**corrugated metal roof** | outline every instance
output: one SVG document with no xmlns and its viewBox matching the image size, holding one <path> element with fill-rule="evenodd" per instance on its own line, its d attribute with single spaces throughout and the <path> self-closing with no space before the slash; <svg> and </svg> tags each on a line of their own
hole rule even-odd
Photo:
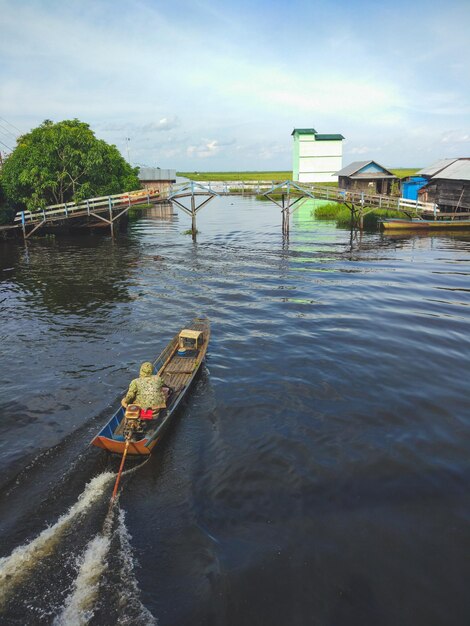
<svg viewBox="0 0 470 626">
<path fill-rule="evenodd" d="M 144 181 L 176 181 L 176 170 L 162 169 L 158 168 L 146 167 L 141 167 L 138 176 L 139 180 Z"/>
<path fill-rule="evenodd" d="M 290 134 L 293 135 L 296 133 L 299 134 L 317 134 L 317 131 L 313 128 L 308 129 L 306 128 L 301 129 L 299 128 L 294 128 L 293 132 Z"/>
<path fill-rule="evenodd" d="M 354 162 L 350 164 L 341 170 L 335 173 L 335 175 L 346 177 L 354 177 L 354 173 L 355 174 L 365 167 L 371 164 L 374 164 L 384 172 L 365 172 L 362 174 L 358 175 L 358 177 L 365 178 L 395 178 L 395 176 L 388 170 L 373 160 L 368 161 L 360 161 Z"/>
<path fill-rule="evenodd" d="M 356 161 L 358 162 L 353 162 L 348 165 L 341 170 L 335 173 L 335 175 L 345 176 L 349 176 L 371 163 L 373 161 Z"/>
<path fill-rule="evenodd" d="M 446 159 L 439 162 L 440 164 L 447 163 L 444 167 L 440 167 L 434 174 L 424 174 L 425 176 L 429 176 L 434 179 L 459 180 L 470 180 L 470 158 L 459 158 L 457 159 Z M 429 170 L 437 167 L 437 163 L 434 165 L 427 169 Z"/>
<path fill-rule="evenodd" d="M 452 159 L 446 158 L 447 159 L 442 159 L 436 162 L 430 166 L 423 169 L 419 171 L 414 175 L 430 176 L 429 177 L 433 176 L 457 160 L 456 158 Z"/>
<path fill-rule="evenodd" d="M 453 180 L 470 180 L 470 158 L 461 158 L 455 161 L 442 171 L 435 175 L 433 178 L 443 178 Z"/>
</svg>

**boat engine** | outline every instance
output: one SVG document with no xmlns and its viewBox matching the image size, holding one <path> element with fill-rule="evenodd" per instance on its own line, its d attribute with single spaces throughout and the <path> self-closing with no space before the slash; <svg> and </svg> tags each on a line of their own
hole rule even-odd
<svg viewBox="0 0 470 626">
<path fill-rule="evenodd" d="M 125 415 L 125 420 L 124 429 L 123 433 L 125 438 L 131 438 L 135 434 L 143 434 L 143 428 L 142 423 L 140 418 L 141 412 L 141 407 L 135 404 L 131 404 L 126 408 Z"/>
</svg>

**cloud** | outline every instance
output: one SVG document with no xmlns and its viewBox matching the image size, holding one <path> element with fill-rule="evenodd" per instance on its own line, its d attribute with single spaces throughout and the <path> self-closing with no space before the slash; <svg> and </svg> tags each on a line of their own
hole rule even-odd
<svg viewBox="0 0 470 626">
<path fill-rule="evenodd" d="M 176 116 L 165 116 L 158 120 L 160 121 L 144 122 L 144 124 L 116 122 L 108 122 L 96 124 L 96 128 L 101 131 L 110 132 L 124 132 L 131 131 L 134 133 L 141 133 L 158 132 L 171 130 L 180 126 L 180 119 Z"/>
<path fill-rule="evenodd" d="M 359 146 L 351 148 L 347 150 L 348 153 L 354 155 L 362 155 L 364 154 L 377 152 L 381 150 L 381 149 L 382 148 L 378 147 L 373 148 L 365 145 L 361 146 Z"/>
<path fill-rule="evenodd" d="M 267 11 L 263 3 L 234 4 L 224 0 L 215 5 L 208 0 L 181 0 L 165 5 L 154 0 L 138 0 L 137 4 L 107 0 L 87 4 L 51 0 L 47 2 L 0 0 L 2 28 L 0 40 L 0 114 L 25 131 L 46 119 L 80 118 L 126 154 L 125 137 L 130 137 L 131 159 L 155 163 L 163 167 L 198 168 L 197 159 L 221 169 L 256 169 L 261 165 L 280 170 L 291 166 L 293 126 L 315 127 L 322 133 L 339 132 L 351 140 L 344 152 L 373 158 L 381 145 L 380 158 L 393 165 L 422 165 L 468 146 L 469 86 L 462 76 L 470 61 L 470 46 L 464 46 L 470 15 L 469 2 L 446 6 L 446 11 L 434 11 L 422 0 L 407 8 L 410 17 L 400 25 L 400 41 L 407 41 L 407 46 L 397 45 L 396 21 L 388 5 L 377 5 L 373 12 L 363 3 L 332 2 L 307 3 L 293 0 L 291 13 L 283 15 L 283 34 L 289 46 L 279 46 L 272 34 L 279 23 L 279 10 Z M 317 29 L 312 37 L 312 23 L 334 23 L 334 29 Z M 60 56 L 57 55 L 57 40 L 50 33 L 60 33 Z M 224 141 L 228 133 L 237 139 Z"/>
<path fill-rule="evenodd" d="M 443 133 L 441 137 L 441 143 L 449 144 L 470 143 L 470 131 L 454 130 L 452 131 L 448 131 Z"/>
<path fill-rule="evenodd" d="M 168 131 L 176 128 L 181 125 L 179 119 L 176 115 L 172 117 L 165 117 L 161 118 L 158 122 L 151 122 L 146 124 L 142 127 L 142 131 L 147 132 L 154 132 Z"/>
<path fill-rule="evenodd" d="M 192 145 L 188 146 L 187 151 L 187 155 L 190 157 L 205 158 L 209 158 L 218 155 L 221 151 L 223 147 L 230 146 L 235 144 L 235 140 L 231 140 L 223 142 L 216 140 L 203 140 L 202 142 L 196 145 Z"/>
<path fill-rule="evenodd" d="M 290 158 L 291 150 L 290 151 L 291 146 L 288 144 L 272 144 L 262 145 L 258 147 L 258 154 L 260 159 L 265 160 L 270 160 L 281 155 Z"/>
<path fill-rule="evenodd" d="M 115 122 L 116 123 L 112 123 L 96 124 L 95 127 L 96 129 L 103 132 L 127 132 L 131 126 L 128 124 L 119 123 Z"/>
</svg>

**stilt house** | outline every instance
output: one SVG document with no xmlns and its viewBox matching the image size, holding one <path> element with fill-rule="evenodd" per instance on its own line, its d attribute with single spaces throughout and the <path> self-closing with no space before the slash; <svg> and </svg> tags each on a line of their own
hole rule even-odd
<svg viewBox="0 0 470 626">
<path fill-rule="evenodd" d="M 169 191 L 171 185 L 176 182 L 176 171 L 174 170 L 149 167 L 141 167 L 138 176 L 139 179 L 143 188 L 148 189 L 156 189 L 163 193 Z"/>
<path fill-rule="evenodd" d="M 421 170 L 416 174 L 427 179 L 427 184 L 418 191 L 419 201 L 436 203 L 441 211 L 452 212 L 470 212 L 470 157 L 463 158 L 444 159 L 437 162 L 431 166 Z"/>
<path fill-rule="evenodd" d="M 339 188 L 349 190 L 362 191 L 374 194 L 385 195 L 390 195 L 392 192 L 392 184 L 399 179 L 391 172 L 373 160 L 368 161 L 360 161 L 354 162 L 337 172 Z"/>
</svg>

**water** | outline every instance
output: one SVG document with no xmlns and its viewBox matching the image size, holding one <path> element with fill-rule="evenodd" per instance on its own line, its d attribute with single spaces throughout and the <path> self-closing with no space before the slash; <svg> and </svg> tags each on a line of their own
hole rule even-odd
<svg viewBox="0 0 470 626">
<path fill-rule="evenodd" d="M 348 231 L 314 220 L 307 205 L 293 215 L 289 240 L 282 239 L 278 207 L 249 198 L 217 198 L 198 214 L 198 243 L 186 235 L 188 217 L 152 211 L 131 222 L 128 231 L 114 242 L 105 234 L 32 240 L 28 245 L 0 244 L 1 386 L 0 500 L 1 568 L 16 563 L 2 590 L 1 624 L 156 624 L 161 626 L 267 624 L 272 625 L 466 625 L 470 622 L 469 578 L 469 421 L 466 378 L 469 372 L 470 234 L 390 237 L 371 232 L 352 242 Z M 167 438 L 144 467 L 125 476 L 119 503 L 104 526 L 115 465 L 87 444 L 110 414 L 142 361 L 155 357 L 185 321 L 202 312 L 212 320 L 212 335 L 206 366 Z M 84 509 L 78 496 L 98 492 Z"/>
</svg>

